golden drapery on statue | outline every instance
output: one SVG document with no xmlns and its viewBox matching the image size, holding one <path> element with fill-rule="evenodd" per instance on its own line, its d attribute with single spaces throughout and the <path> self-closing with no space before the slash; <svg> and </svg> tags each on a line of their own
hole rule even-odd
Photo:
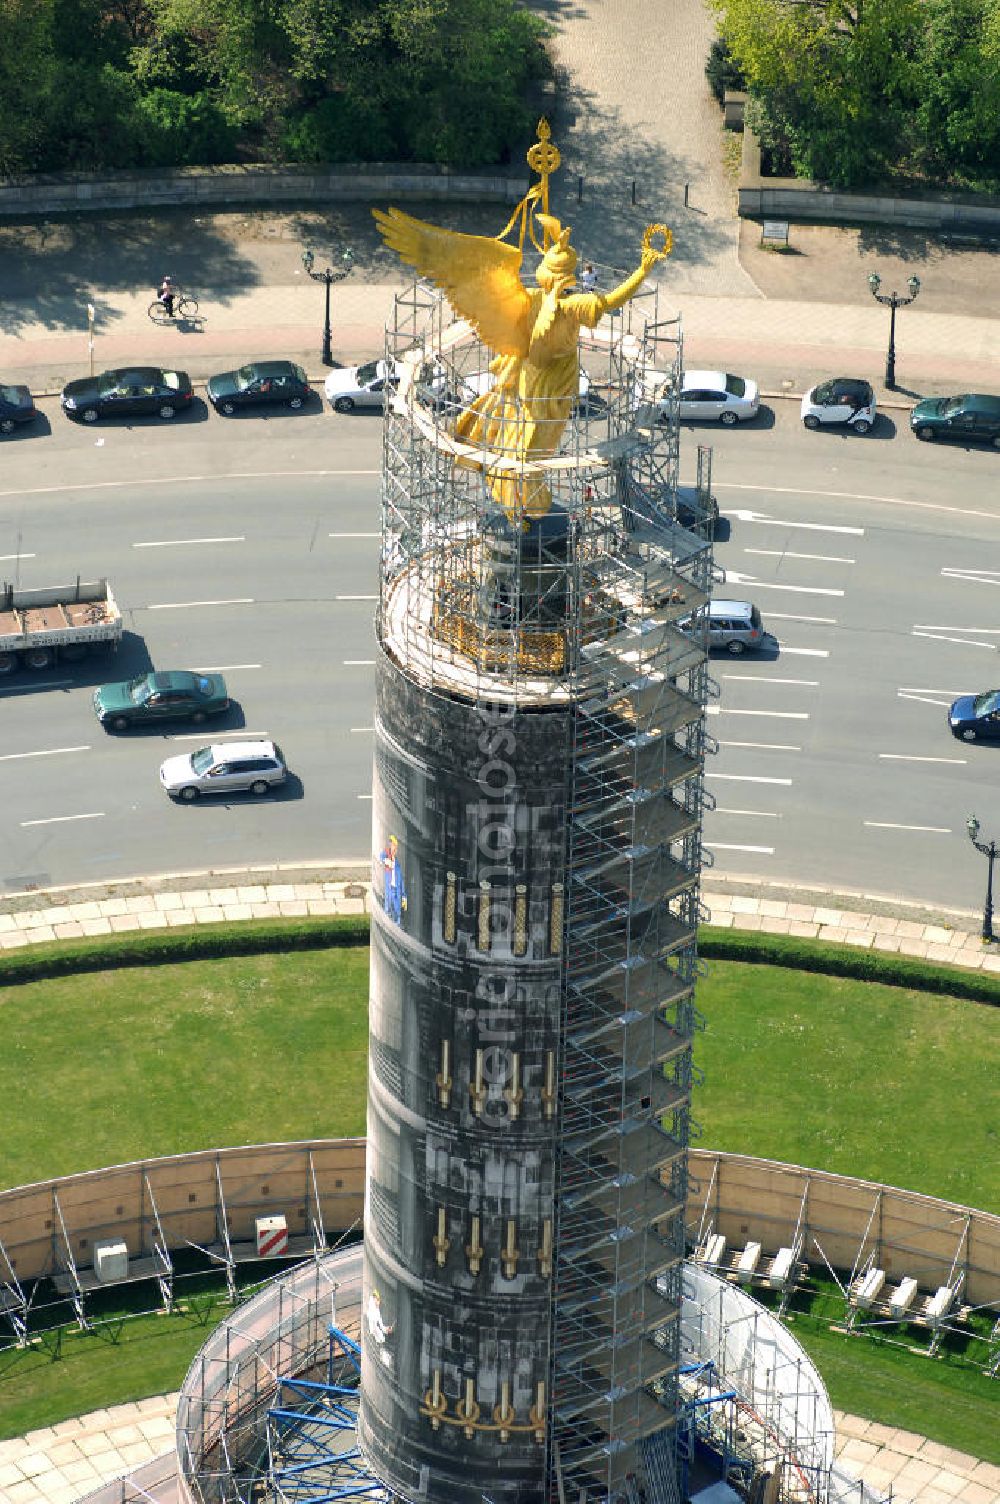
<svg viewBox="0 0 1000 1504">
<path fill-rule="evenodd" d="M 654 264 L 669 254 L 673 237 L 664 225 L 649 225 L 644 233 L 638 268 L 610 292 L 573 292 L 578 255 L 570 243 L 571 230 L 548 212 L 548 175 L 560 162 L 544 119 L 538 126 L 539 139 L 527 153 L 529 165 L 540 174 L 499 236 L 492 238 L 446 230 L 392 208 L 372 211 L 385 241 L 406 262 L 444 291 L 457 315 L 469 321 L 494 356 L 490 366 L 493 384 L 460 415 L 455 435 L 511 463 L 497 469 L 485 454 L 480 463 L 492 493 L 514 526 L 527 526 L 550 509 L 553 496 L 541 475 L 522 468 L 557 452 L 580 387 L 579 333 L 582 326 L 594 328 L 605 314 L 621 308 L 637 291 Z M 532 289 L 520 279 L 526 233 L 541 255 Z M 505 238 L 520 221 L 520 234 L 516 245 Z M 535 223 L 543 230 L 539 243 Z"/>
</svg>

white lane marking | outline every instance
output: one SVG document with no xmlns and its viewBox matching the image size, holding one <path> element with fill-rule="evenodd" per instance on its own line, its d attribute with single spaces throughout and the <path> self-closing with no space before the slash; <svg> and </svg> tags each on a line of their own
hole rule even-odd
<svg viewBox="0 0 1000 1504">
<path fill-rule="evenodd" d="M 364 801 L 369 802 L 373 800 L 373 795 L 369 794 L 359 794 L 355 797 L 360 801 Z"/>
<path fill-rule="evenodd" d="M 702 844 L 713 850 L 738 851 L 748 853 L 774 855 L 774 848 L 767 846 L 735 844 L 711 841 L 707 841 Z"/>
<path fill-rule="evenodd" d="M 734 781 L 761 784 L 792 786 L 792 779 L 788 778 L 761 776 L 726 774 L 717 773 L 713 771 L 709 775 L 710 781 Z"/>
<path fill-rule="evenodd" d="M 909 693 L 913 694 L 944 695 L 955 698 L 968 691 L 945 688 L 946 689 L 918 686 L 900 686 L 897 692 L 901 694 Z"/>
<path fill-rule="evenodd" d="M 717 806 L 713 813 L 734 816 L 782 819 L 781 813 L 758 810 L 752 810 L 736 808 L 725 808 Z"/>
<path fill-rule="evenodd" d="M 374 469 L 342 470 L 284 470 L 273 472 L 233 472 L 225 474 L 148 477 L 139 477 L 132 479 L 40 487 L 29 490 L 21 489 L 0 491 L 0 498 L 16 496 L 53 494 L 127 488 L 143 485 L 165 485 L 219 482 L 247 479 L 325 478 L 379 476 L 382 471 Z"/>
<path fill-rule="evenodd" d="M 829 650 L 792 647 L 781 645 L 780 650 L 782 655 L 817 657 L 825 658 L 829 658 Z"/>
<path fill-rule="evenodd" d="M 23 552 L 18 554 L 0 555 L 0 562 L 15 561 L 30 559 L 34 559 L 38 556 L 34 553 L 29 553 Z"/>
<path fill-rule="evenodd" d="M 239 605 L 255 603 L 253 598 L 230 598 L 232 599 L 204 600 L 175 603 L 158 603 L 148 605 L 145 609 L 150 610 L 185 609 Z"/>
<path fill-rule="evenodd" d="M 974 633 L 985 635 L 1000 636 L 1000 628 L 980 627 L 962 627 L 953 625 L 931 624 L 924 624 L 918 623 L 914 625 L 914 631 L 941 632 Z"/>
<path fill-rule="evenodd" d="M 349 730 L 350 734 L 373 734 L 374 730 L 373 726 L 357 726 L 355 727 L 350 727 Z"/>
<path fill-rule="evenodd" d="M 262 668 L 261 663 L 245 663 L 240 664 L 205 666 L 198 666 L 191 671 L 200 673 L 220 673 L 236 671 L 257 670 Z"/>
<path fill-rule="evenodd" d="M 940 570 L 942 577 L 957 579 L 962 582 L 969 582 L 984 583 L 996 586 L 1000 584 L 1000 572 L 983 569 L 960 569 L 944 567 Z"/>
<path fill-rule="evenodd" d="M 75 682 L 71 680 L 59 681 L 44 681 L 34 680 L 30 683 L 8 688 L 0 689 L 0 695 L 32 693 L 53 688 L 69 687 Z"/>
<path fill-rule="evenodd" d="M 84 820 L 91 820 L 105 817 L 105 812 L 90 812 L 79 814 L 24 821 L 20 822 L 21 828 L 26 828 L 57 823 L 66 823 Z"/>
<path fill-rule="evenodd" d="M 745 674 L 723 674 L 719 676 L 725 680 L 755 682 L 766 682 L 772 684 L 780 684 L 807 687 L 818 687 L 819 681 L 772 677 L 767 675 Z"/>
<path fill-rule="evenodd" d="M 951 828 L 904 824 L 892 822 L 879 822 L 865 820 L 863 823 L 866 827 L 931 833 L 952 834 Z"/>
<path fill-rule="evenodd" d="M 769 619 L 828 625 L 837 625 L 837 619 L 818 616 L 799 615 L 768 611 Z"/>
<path fill-rule="evenodd" d="M 772 550 L 745 548 L 743 552 L 751 555 L 836 563 L 851 565 L 857 563 L 854 558 L 839 556 L 825 556 L 812 554 L 793 552 L 786 550 Z"/>
<path fill-rule="evenodd" d="M 998 644 L 985 641 L 970 637 L 953 637 L 940 632 L 927 631 L 914 628 L 911 635 L 930 640 L 938 640 L 962 646 L 979 646 L 996 652 Z"/>
<path fill-rule="evenodd" d="M 166 735 L 163 740 L 170 742 L 195 740 L 210 745 L 229 739 L 246 740 L 250 741 L 270 739 L 268 733 L 244 730 L 224 731 L 214 733 L 210 730 L 197 733 L 173 734 Z"/>
<path fill-rule="evenodd" d="M 947 710 L 952 702 L 948 699 L 933 699 L 928 695 L 909 695 L 899 688 L 896 692 L 896 699 L 908 699 L 912 704 L 929 705 L 935 705 L 942 710 Z"/>
<path fill-rule="evenodd" d="M 774 590 L 786 593 L 810 594 L 834 597 L 844 597 L 846 592 L 842 589 L 826 587 L 809 587 L 761 581 L 757 577 L 726 569 L 726 584 L 741 584 L 751 585 L 756 589 Z"/>
<path fill-rule="evenodd" d="M 795 522 L 785 519 L 777 519 L 749 510 L 736 509 L 728 514 L 739 521 L 789 527 L 847 535 L 864 536 L 865 529 L 851 526 Z M 766 489 L 762 487 L 742 486 L 731 482 L 728 488 L 757 490 Z M 813 493 L 802 494 L 835 494 L 837 493 Z"/>
<path fill-rule="evenodd" d="M 205 537 L 169 540 L 135 542 L 131 545 L 133 549 L 171 547 L 176 546 L 221 544 L 246 542 L 245 535 L 233 536 Z"/>
<path fill-rule="evenodd" d="M 733 747 L 743 749 L 774 750 L 779 751 L 802 752 L 801 746 L 790 744 L 767 744 L 754 742 L 725 740 L 719 739 L 719 747 Z"/>
<path fill-rule="evenodd" d="M 727 707 L 710 706 L 705 710 L 708 715 L 726 714 L 753 717 L 806 720 L 810 718 L 808 712 L 777 712 L 764 710 L 746 709 L 731 709 Z"/>
<path fill-rule="evenodd" d="M 997 521 L 997 514 L 973 509 L 946 506 L 938 503 L 928 503 L 899 498 L 868 494 L 818 490 L 740 483 L 715 482 L 716 487 L 743 491 L 820 497 L 851 501 L 865 501 L 916 509 L 936 511 Z M 787 526 L 816 527 L 821 525 L 792 523 L 786 522 Z M 751 514 L 751 520 L 757 520 L 757 514 Z"/>
<path fill-rule="evenodd" d="M 335 595 L 334 600 L 341 602 L 373 602 L 378 600 L 378 596 L 374 594 L 348 594 L 344 595 Z"/>
<path fill-rule="evenodd" d="M 374 666 L 376 661 L 374 660 L 343 660 L 343 666 Z"/>
<path fill-rule="evenodd" d="M 328 537 L 332 539 L 375 539 L 379 537 L 379 533 L 375 532 L 332 532 L 328 533 Z"/>
<path fill-rule="evenodd" d="M 890 760 L 957 765 L 965 765 L 968 760 L 964 758 L 953 758 L 922 756 L 903 754 L 895 754 L 879 753 L 877 757 L 881 760 Z"/>
<path fill-rule="evenodd" d="M 5 761 L 48 756 L 89 751 L 93 748 L 89 745 L 78 745 L 59 748 L 12 754 L 6 754 L 0 755 L 0 762 Z"/>
</svg>

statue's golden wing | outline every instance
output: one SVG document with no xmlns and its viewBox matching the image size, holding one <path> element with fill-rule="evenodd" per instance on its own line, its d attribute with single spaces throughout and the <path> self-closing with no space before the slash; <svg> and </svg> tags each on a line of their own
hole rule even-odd
<svg viewBox="0 0 1000 1504">
<path fill-rule="evenodd" d="M 401 258 L 444 290 L 457 314 L 473 323 L 484 343 L 499 353 L 522 357 L 527 355 L 530 336 L 530 298 L 520 279 L 521 250 L 500 240 L 446 230 L 391 208 L 386 211 L 372 210 L 386 244 L 397 252 Z"/>
</svg>

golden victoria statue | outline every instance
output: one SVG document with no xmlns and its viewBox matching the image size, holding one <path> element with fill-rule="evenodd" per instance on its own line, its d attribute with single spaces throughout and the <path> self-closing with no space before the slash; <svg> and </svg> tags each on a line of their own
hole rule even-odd
<svg viewBox="0 0 1000 1504">
<path fill-rule="evenodd" d="M 492 494 L 515 526 L 525 526 L 548 511 L 553 499 L 542 475 L 530 469 L 531 462 L 555 454 L 578 394 L 580 377 L 578 347 L 580 327 L 594 328 L 605 314 L 620 308 L 636 293 L 653 265 L 671 252 L 672 236 L 664 225 L 650 225 L 644 234 L 639 267 L 610 292 L 573 292 L 578 257 L 570 242 L 571 230 L 548 212 L 548 173 L 560 160 L 549 140 L 549 126 L 541 121 L 538 140 L 527 156 L 541 176 L 518 206 L 502 234 L 494 238 L 446 230 L 393 209 L 372 211 L 386 244 L 445 293 L 457 315 L 469 322 L 495 356 L 490 365 L 494 385 L 470 405 L 456 423 L 456 435 L 503 460 L 502 468 L 482 462 Z M 535 273 L 536 288 L 525 287 L 520 275 L 526 229 L 542 258 Z M 513 245 L 504 238 L 520 218 L 520 241 Z M 540 244 L 534 228 L 536 220 L 544 233 Z"/>
</svg>

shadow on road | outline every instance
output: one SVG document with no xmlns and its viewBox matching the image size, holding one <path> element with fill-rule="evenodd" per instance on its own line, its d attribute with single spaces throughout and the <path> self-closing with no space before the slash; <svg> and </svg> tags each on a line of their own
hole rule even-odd
<svg viewBox="0 0 1000 1504">
<path fill-rule="evenodd" d="M 37 415 L 33 421 L 26 423 L 19 423 L 11 433 L 0 436 L 0 446 L 15 442 L 20 443 L 47 436 L 51 436 L 52 430 L 50 420 L 40 409 L 36 409 Z"/>
</svg>

